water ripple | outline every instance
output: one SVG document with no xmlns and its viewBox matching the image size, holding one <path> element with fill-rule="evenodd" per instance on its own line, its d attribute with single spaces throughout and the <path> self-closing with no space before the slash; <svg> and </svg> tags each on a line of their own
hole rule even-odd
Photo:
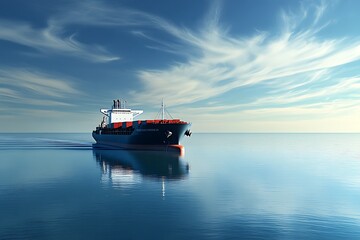
<svg viewBox="0 0 360 240">
<path fill-rule="evenodd" d="M 13 136 L 4 134 L 4 135 L 0 134 L 0 150 L 18 150 L 25 149 L 29 150 L 34 149 L 55 149 L 78 150 L 91 150 L 93 142 L 87 141 L 85 140 L 67 139 L 66 138 L 62 139 L 51 138 L 51 136 L 42 137 L 34 136 L 31 134 L 23 134 L 21 137 L 17 136 Z"/>
</svg>

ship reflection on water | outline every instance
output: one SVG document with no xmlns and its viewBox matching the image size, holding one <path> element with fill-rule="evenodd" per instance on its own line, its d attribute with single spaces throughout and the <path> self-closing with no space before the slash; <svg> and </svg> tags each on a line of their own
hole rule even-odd
<svg viewBox="0 0 360 240">
<path fill-rule="evenodd" d="M 116 150 L 114 149 L 101 149 L 93 147 L 93 154 L 102 171 L 102 175 L 101 180 L 103 184 L 110 185 L 111 187 L 124 189 L 132 186 L 142 181 L 144 177 L 147 177 L 155 179 L 161 179 L 164 189 L 164 180 L 167 179 L 175 180 L 184 178 L 188 175 L 189 169 L 188 163 L 184 161 L 183 157 L 177 154 L 171 152 L 153 151 Z"/>
</svg>

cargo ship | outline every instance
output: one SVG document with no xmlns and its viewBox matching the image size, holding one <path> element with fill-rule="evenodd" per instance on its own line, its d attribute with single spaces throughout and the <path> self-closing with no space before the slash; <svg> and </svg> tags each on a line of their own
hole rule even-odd
<svg viewBox="0 0 360 240">
<path fill-rule="evenodd" d="M 183 154 L 184 150 L 183 146 L 180 144 L 180 140 L 185 136 L 191 136 L 192 133 L 190 129 L 191 123 L 177 119 L 166 119 L 165 114 L 165 107 L 164 102 L 162 102 L 160 119 L 142 120 L 135 120 L 133 119 L 143 113 L 143 110 L 133 110 L 125 107 L 126 101 L 114 100 L 111 109 L 100 109 L 100 113 L 104 114 L 102 121 L 96 129 L 91 133 L 98 146 L 108 146 L 117 148 L 128 149 L 155 150 L 174 151 Z"/>
</svg>

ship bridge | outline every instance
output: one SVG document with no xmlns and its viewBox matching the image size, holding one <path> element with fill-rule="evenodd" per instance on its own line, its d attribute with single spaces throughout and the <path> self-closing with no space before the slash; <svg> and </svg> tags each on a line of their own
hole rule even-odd
<svg viewBox="0 0 360 240">
<path fill-rule="evenodd" d="M 114 99 L 114 103 L 111 109 L 100 109 L 100 112 L 107 116 L 108 122 L 108 124 L 122 122 L 132 122 L 134 118 L 143 113 L 143 110 L 133 110 L 126 108 L 125 109 L 125 105 L 126 101 L 117 100 L 116 102 Z"/>
</svg>

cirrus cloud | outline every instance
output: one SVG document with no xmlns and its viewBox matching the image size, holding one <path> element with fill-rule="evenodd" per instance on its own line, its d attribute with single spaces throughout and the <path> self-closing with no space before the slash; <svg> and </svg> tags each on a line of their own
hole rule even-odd
<svg viewBox="0 0 360 240">
<path fill-rule="evenodd" d="M 281 12 L 282 25 L 274 32 L 258 31 L 252 36 L 235 35 L 222 26 L 219 21 L 219 8 L 212 9 L 215 15 L 213 20 L 200 29 L 192 30 L 182 27 L 175 26 L 164 20 L 158 21 L 159 27 L 172 36 L 178 42 L 183 43 L 174 45 L 169 44 L 163 45 L 163 50 L 188 56 L 186 61 L 174 63 L 169 67 L 161 70 L 153 69 L 138 70 L 138 76 L 144 89 L 131 92 L 139 102 L 149 101 L 153 103 L 159 102 L 159 97 L 164 97 L 169 105 L 175 106 L 205 101 L 224 96 L 231 91 L 237 91 L 241 97 L 248 86 L 265 86 L 271 90 L 267 92 L 259 92 L 259 96 L 246 105 L 265 106 L 270 104 L 280 106 L 285 104 L 294 103 L 300 104 L 310 100 L 326 99 L 337 94 L 341 98 L 340 93 L 345 93 L 359 86 L 360 80 L 357 75 L 344 77 L 333 77 L 332 81 L 328 76 L 338 68 L 350 63 L 354 63 L 360 59 L 360 39 L 347 39 L 344 35 L 337 38 L 325 38 L 320 34 L 322 30 L 331 25 L 329 21 L 321 21 L 327 6 L 324 1 L 320 4 L 312 6 L 308 9 L 303 8 L 299 13 Z M 235 108 L 240 104 L 235 102 L 232 106 L 224 102 L 220 107 L 229 108 Z M 319 84 L 323 85 L 320 89 L 315 86 Z M 219 105 L 213 107 L 219 110 Z M 284 83 L 288 86 L 284 89 Z M 201 104 L 198 108 L 204 108 Z"/>
</svg>

